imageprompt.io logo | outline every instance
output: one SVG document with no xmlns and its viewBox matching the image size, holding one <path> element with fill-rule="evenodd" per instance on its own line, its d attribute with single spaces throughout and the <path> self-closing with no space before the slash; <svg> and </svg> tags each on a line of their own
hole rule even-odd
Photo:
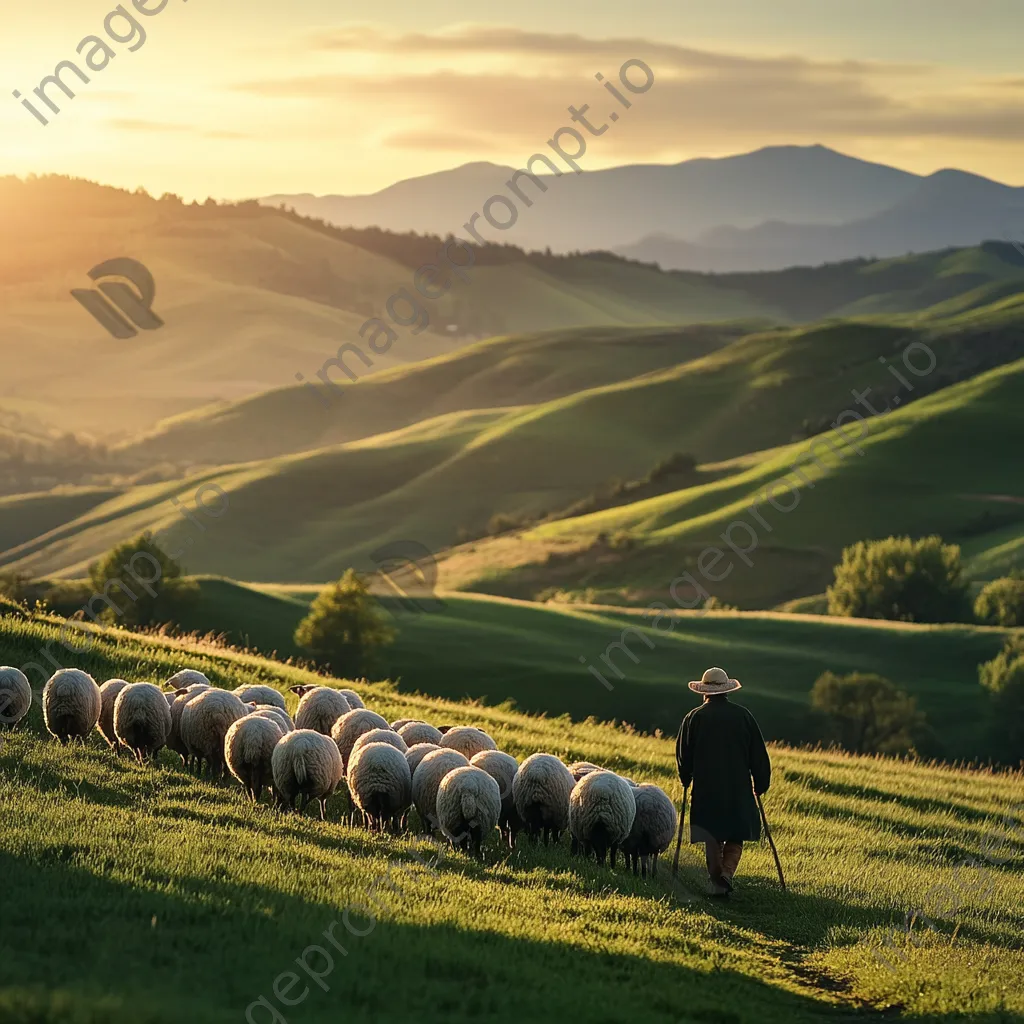
<svg viewBox="0 0 1024 1024">
<path fill-rule="evenodd" d="M 149 270 L 138 261 L 128 258 L 115 258 L 97 265 L 88 272 L 89 278 L 97 282 L 97 289 L 72 289 L 71 294 L 114 338 L 125 339 L 135 337 L 139 330 L 155 330 L 165 324 L 151 309 L 155 295 L 155 282 Z"/>
</svg>

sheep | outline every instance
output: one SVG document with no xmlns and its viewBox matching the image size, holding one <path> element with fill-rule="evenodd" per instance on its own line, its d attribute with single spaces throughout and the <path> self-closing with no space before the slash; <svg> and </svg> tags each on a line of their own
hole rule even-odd
<svg viewBox="0 0 1024 1024">
<path fill-rule="evenodd" d="M 569 797 L 574 785 L 573 777 L 566 766 L 556 756 L 546 753 L 534 753 L 520 765 L 513 784 L 513 796 L 516 810 L 531 840 L 535 841 L 539 833 L 543 832 L 544 842 L 546 846 L 552 836 L 556 844 L 569 823 Z"/>
<path fill-rule="evenodd" d="M 398 731 L 406 725 L 415 722 L 421 721 L 419 719 L 401 718 L 390 723 L 393 730 Z"/>
<path fill-rule="evenodd" d="M 386 825 L 394 832 L 400 827 L 412 803 L 412 775 L 404 753 L 389 742 L 356 743 L 352 751 L 347 770 L 347 780 L 353 803 L 365 816 L 368 827 L 372 830 L 383 831 Z M 373 735 L 367 732 L 362 738 Z"/>
<path fill-rule="evenodd" d="M 321 820 L 326 820 L 326 801 L 335 791 L 343 776 L 341 756 L 335 742 L 317 731 L 309 729 L 298 729 L 282 737 L 274 749 L 271 759 L 274 791 L 281 810 L 295 810 L 297 798 L 305 797 L 302 811 L 307 808 L 311 800 L 317 799 L 320 805 Z"/>
<path fill-rule="evenodd" d="M 173 690 L 190 689 L 194 686 L 204 686 L 208 688 L 212 687 L 212 683 L 204 673 L 193 669 L 183 669 L 171 676 L 164 684 L 164 688 Z"/>
<path fill-rule="evenodd" d="M 502 801 L 498 782 L 484 769 L 470 765 L 453 769 L 445 775 L 438 788 L 436 800 L 436 813 L 442 831 L 454 847 L 473 854 L 477 860 L 483 861 L 482 845 L 487 836 L 497 825 L 501 812 Z"/>
<path fill-rule="evenodd" d="M 329 731 L 332 738 L 337 744 L 343 763 L 346 767 L 354 744 L 360 735 L 374 729 L 385 729 L 390 731 L 390 727 L 383 717 L 367 709 L 355 709 L 344 714 L 334 722 L 333 727 Z"/>
<path fill-rule="evenodd" d="M 430 743 L 419 743 L 409 747 L 406 756 L 409 764 L 411 772 L 414 773 L 419 764 L 425 756 L 435 750 L 443 749 L 439 745 Z"/>
<path fill-rule="evenodd" d="M 623 852 L 634 873 L 645 877 L 656 874 L 659 855 L 669 848 L 677 826 L 677 813 L 673 802 L 661 788 L 652 784 L 642 784 L 633 791 L 636 807 L 636 813 L 630 833 L 621 846 Z"/>
<path fill-rule="evenodd" d="M 201 771 L 204 760 L 213 778 L 222 777 L 225 771 L 224 743 L 227 732 L 233 723 L 254 709 L 254 705 L 244 704 L 234 693 L 216 688 L 212 688 L 202 692 L 186 704 L 181 714 L 180 735 L 197 770 Z"/>
<path fill-rule="evenodd" d="M 101 710 L 98 725 L 99 731 L 112 750 L 119 753 L 121 744 L 115 733 L 114 722 L 114 706 L 121 691 L 131 684 L 127 680 L 115 678 L 106 681 L 100 686 L 101 702 Z M 169 708 L 170 702 L 165 700 Z M 164 694 L 163 697 L 173 696 Z"/>
<path fill-rule="evenodd" d="M 42 703 L 45 726 L 49 732 L 64 744 L 75 738 L 84 740 L 97 725 L 102 705 L 99 688 L 92 677 L 83 671 L 68 668 L 59 670 L 50 677 L 43 690 Z"/>
<path fill-rule="evenodd" d="M 291 686 L 291 690 L 301 697 L 294 719 L 297 730 L 312 729 L 324 735 L 330 735 L 332 727 L 339 718 L 349 712 L 351 708 L 346 698 L 340 691 L 324 686 Z"/>
<path fill-rule="evenodd" d="M 294 722 L 286 712 L 275 706 L 257 704 L 254 714 L 267 718 L 277 722 L 281 727 L 282 735 L 295 730 Z"/>
<path fill-rule="evenodd" d="M 522 823 L 516 810 L 512 792 L 514 780 L 519 768 L 518 761 L 512 755 L 496 750 L 486 750 L 474 755 L 470 760 L 470 764 L 487 772 L 498 784 L 502 802 L 498 825 L 503 839 L 507 842 L 510 849 L 514 849 L 517 833 L 522 829 Z"/>
<path fill-rule="evenodd" d="M 202 693 L 212 688 L 208 683 L 194 682 L 171 692 L 168 696 L 172 698 L 170 705 L 172 725 L 166 745 L 180 756 L 183 764 L 189 766 L 191 762 L 191 756 L 188 749 L 181 736 L 181 718 L 186 705 L 195 699 Z M 177 673 L 179 677 L 185 673 Z M 198 675 L 201 673 L 192 673 Z"/>
<path fill-rule="evenodd" d="M 445 775 L 456 768 L 468 766 L 469 762 L 467 758 L 456 750 L 441 748 L 426 755 L 416 768 L 412 778 L 412 793 L 413 801 L 420 818 L 422 831 L 428 833 L 439 826 L 436 811 L 436 801 L 438 788 Z"/>
<path fill-rule="evenodd" d="M 579 761 L 567 766 L 574 779 L 576 784 L 586 775 L 592 772 L 603 770 L 598 766 L 590 762 L 584 761 Z"/>
<path fill-rule="evenodd" d="M 484 750 L 492 750 L 497 749 L 497 745 L 491 737 L 481 730 L 473 727 L 462 726 L 453 728 L 443 733 L 440 743 L 441 747 L 453 748 L 468 758 Z"/>
<path fill-rule="evenodd" d="M 636 813 L 636 807 L 632 789 L 624 779 L 610 771 L 600 770 L 587 773 L 574 787 L 571 793 L 569 813 L 573 853 L 581 852 L 586 857 L 593 851 L 600 866 L 604 866 L 605 854 L 610 852 L 610 866 L 614 870 L 618 848 L 629 835 Z"/>
<path fill-rule="evenodd" d="M 422 743 L 441 745 L 442 733 L 427 723 L 420 721 L 409 721 L 396 730 L 409 747 Z"/>
<path fill-rule="evenodd" d="M 27 715 L 32 703 L 32 691 L 27 677 L 17 668 L 9 666 L 0 667 L 0 724 L 13 728 Z"/>
<path fill-rule="evenodd" d="M 140 764 L 148 758 L 153 758 L 166 743 L 171 729 L 171 712 L 161 688 L 151 683 L 143 682 L 126 685 L 121 689 L 114 703 L 113 724 L 116 739 L 134 753 Z"/>
<path fill-rule="evenodd" d="M 272 753 L 285 734 L 283 727 L 272 715 L 254 712 L 237 719 L 228 729 L 224 742 L 225 759 L 230 773 L 241 783 L 250 799 L 255 803 L 260 799 L 264 787 L 272 782 Z"/>
<path fill-rule="evenodd" d="M 356 739 L 347 758 L 346 763 L 351 761 L 361 747 L 374 742 L 382 742 L 393 746 L 404 755 L 409 750 L 408 746 L 400 735 L 389 728 L 376 728 L 360 734 Z"/>
<path fill-rule="evenodd" d="M 283 695 L 272 686 L 259 684 L 261 685 L 243 685 L 238 687 L 233 691 L 243 703 L 255 703 L 259 705 L 269 705 L 279 707 L 282 711 L 286 711 L 286 704 Z"/>
<path fill-rule="evenodd" d="M 344 695 L 349 704 L 350 709 L 364 709 L 366 706 L 361 697 L 356 692 L 351 689 L 343 688 L 337 691 Z"/>
</svg>

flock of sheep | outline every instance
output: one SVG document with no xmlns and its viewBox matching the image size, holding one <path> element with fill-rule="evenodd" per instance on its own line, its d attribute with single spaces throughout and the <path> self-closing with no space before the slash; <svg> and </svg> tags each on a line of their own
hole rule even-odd
<svg viewBox="0 0 1024 1024">
<path fill-rule="evenodd" d="M 557 842 L 568 827 L 574 853 L 593 854 L 602 866 L 608 853 L 613 869 L 619 849 L 636 875 L 656 872 L 658 856 L 669 846 L 677 824 L 675 805 L 659 786 L 637 783 L 585 761 L 567 765 L 550 753 L 534 753 L 522 762 L 498 749 L 490 736 L 476 727 L 437 727 L 420 720 L 401 719 L 391 723 L 365 706 L 355 691 L 324 686 L 293 686 L 300 700 L 293 722 L 281 693 L 268 685 L 242 686 L 231 692 L 213 686 L 201 672 L 185 669 L 168 679 L 165 690 L 153 684 L 111 679 L 99 686 L 89 674 L 77 669 L 60 669 L 46 682 L 41 699 L 47 730 L 63 743 L 85 738 L 97 727 L 112 749 L 128 748 L 142 763 L 166 746 L 177 753 L 187 767 L 219 777 L 229 770 L 255 802 L 270 785 L 279 807 L 289 811 L 317 800 L 324 820 L 327 802 L 344 780 L 350 797 L 352 824 L 359 817 L 370 830 L 402 831 L 414 806 L 425 833 L 439 829 L 453 846 L 482 860 L 482 845 L 496 828 L 511 849 L 519 832 Z M 16 725 L 29 711 L 33 695 L 25 675 L 15 668 L 0 668 L 1 721 Z"/>
</svg>

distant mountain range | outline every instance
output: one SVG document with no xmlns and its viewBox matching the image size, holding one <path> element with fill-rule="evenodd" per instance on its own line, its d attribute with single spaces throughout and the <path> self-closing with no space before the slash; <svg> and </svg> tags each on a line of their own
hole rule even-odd
<svg viewBox="0 0 1024 1024">
<path fill-rule="evenodd" d="M 530 248 L 563 252 L 603 249 L 672 269 L 724 272 L 774 269 L 861 257 L 897 256 L 1024 234 L 1024 191 L 959 170 L 942 170 L 926 177 L 846 156 L 822 146 L 782 146 L 720 159 L 695 159 L 675 165 L 638 165 L 541 178 L 547 192 L 524 185 L 536 197 L 531 208 L 519 201 L 519 221 L 504 233 L 478 219 L 475 227 L 486 238 Z M 364 196 L 274 195 L 260 201 L 270 205 L 286 204 L 302 214 L 338 225 L 468 236 L 463 225 L 492 194 L 509 194 L 506 184 L 515 168 L 476 162 L 447 171 L 401 181 L 377 193 Z"/>
</svg>

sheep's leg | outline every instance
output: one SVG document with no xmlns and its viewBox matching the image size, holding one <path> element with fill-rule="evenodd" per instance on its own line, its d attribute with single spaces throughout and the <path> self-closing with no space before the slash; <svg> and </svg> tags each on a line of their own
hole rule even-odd
<svg viewBox="0 0 1024 1024">
<path fill-rule="evenodd" d="M 327 799 L 322 797 L 319 801 L 320 806 L 321 820 L 326 822 L 327 818 L 326 813 L 326 809 Z"/>
<path fill-rule="evenodd" d="M 610 866 L 613 871 L 616 866 L 617 846 L 613 844 L 610 850 Z"/>
</svg>

